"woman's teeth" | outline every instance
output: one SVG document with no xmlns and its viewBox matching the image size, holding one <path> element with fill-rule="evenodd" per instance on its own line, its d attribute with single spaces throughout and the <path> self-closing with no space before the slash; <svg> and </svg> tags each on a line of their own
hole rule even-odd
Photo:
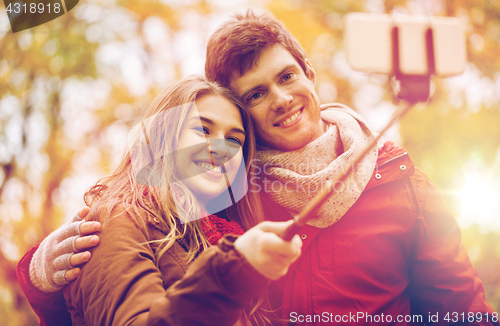
<svg viewBox="0 0 500 326">
<path fill-rule="evenodd" d="M 216 166 L 214 167 L 213 165 L 206 163 L 196 163 L 196 165 L 208 171 L 214 171 L 212 172 L 222 173 L 222 169 L 221 166 Z"/>
<path fill-rule="evenodd" d="M 299 111 L 292 116 L 283 122 L 277 125 L 279 126 L 283 126 L 288 124 L 296 120 L 299 116 L 301 112 L 302 111 Z"/>
</svg>

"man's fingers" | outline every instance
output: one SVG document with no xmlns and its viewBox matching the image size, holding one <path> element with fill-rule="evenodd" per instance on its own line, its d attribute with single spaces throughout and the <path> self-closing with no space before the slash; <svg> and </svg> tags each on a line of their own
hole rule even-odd
<svg viewBox="0 0 500 326">
<path fill-rule="evenodd" d="M 80 268 L 74 268 L 69 270 L 68 270 L 65 275 L 65 277 L 66 281 L 70 282 L 76 279 L 80 273 Z"/>
<path fill-rule="evenodd" d="M 82 209 L 78 214 L 81 219 L 85 219 L 89 212 L 90 212 L 90 208 L 88 207 L 86 207 Z"/>
<path fill-rule="evenodd" d="M 70 262 L 71 266 L 78 266 L 85 263 L 89 261 L 91 257 L 91 253 L 87 251 L 85 251 L 85 252 L 73 254 L 70 258 Z"/>
<path fill-rule="evenodd" d="M 95 233 L 101 229 L 101 224 L 98 222 L 83 222 L 82 224 L 81 222 L 79 229 L 82 236 L 94 234 Z"/>
<path fill-rule="evenodd" d="M 88 249 L 94 247 L 98 244 L 100 240 L 98 236 L 96 235 L 89 235 L 91 236 L 86 236 L 80 237 L 75 240 L 75 246 L 77 250 L 81 250 Z"/>
</svg>

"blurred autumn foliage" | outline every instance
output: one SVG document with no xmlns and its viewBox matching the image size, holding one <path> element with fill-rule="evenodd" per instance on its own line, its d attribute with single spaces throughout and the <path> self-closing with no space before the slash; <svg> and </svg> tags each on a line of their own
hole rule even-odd
<svg viewBox="0 0 500 326">
<path fill-rule="evenodd" d="M 112 172 L 125 146 L 128 129 L 153 97 L 172 79 L 195 73 L 202 74 L 207 40 L 216 27 L 234 13 L 253 8 L 257 11 L 269 11 L 284 23 L 303 45 L 317 73 L 317 90 L 323 102 L 339 101 L 360 112 L 377 130 L 394 110 L 386 76 L 369 75 L 352 71 L 346 63 L 343 41 L 343 16 L 349 12 L 400 12 L 412 14 L 429 14 L 460 17 L 467 25 L 468 66 L 462 76 L 433 81 L 433 96 L 427 104 L 421 104 L 385 137 L 405 147 L 414 161 L 443 192 L 463 230 L 463 240 L 471 259 L 484 283 L 487 299 L 496 311 L 500 310 L 500 159 L 500 2 L 493 0 L 345 0 L 341 1 L 321 0 L 242 0 L 229 3 L 221 0 L 161 0 L 83 0 L 66 15 L 40 26 L 13 35 L 3 6 L 0 12 L 0 317 L 3 325 L 37 325 L 37 320 L 23 296 L 15 276 L 15 265 L 25 252 L 40 241 L 83 206 L 82 195 L 100 177 Z"/>
</svg>

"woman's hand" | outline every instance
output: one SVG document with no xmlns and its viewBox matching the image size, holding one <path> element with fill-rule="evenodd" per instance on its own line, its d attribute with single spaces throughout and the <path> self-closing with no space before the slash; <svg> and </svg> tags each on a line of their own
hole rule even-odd
<svg viewBox="0 0 500 326">
<path fill-rule="evenodd" d="M 96 246 L 99 242 L 99 237 L 94 234 L 100 230 L 101 226 L 99 222 L 85 222 L 84 218 L 86 217 L 90 210 L 87 206 L 78 213 L 74 218 L 57 229 L 44 239 L 35 252 L 30 263 L 30 278 L 32 282 L 36 287 L 44 292 L 53 292 L 58 290 L 68 283 L 76 279 L 80 272 L 81 265 L 89 261 L 91 257 L 91 253 L 86 250 Z"/>
<path fill-rule="evenodd" d="M 287 273 L 289 266 L 300 256 L 301 252 L 302 242 L 299 236 L 295 235 L 291 241 L 286 241 L 282 239 L 278 235 L 283 233 L 284 231 L 293 221 L 284 222 L 273 222 L 267 221 L 259 224 L 249 230 L 235 241 L 234 245 L 237 251 L 241 253 L 254 268 L 266 277 L 272 280 L 276 280 L 283 276 Z"/>
</svg>

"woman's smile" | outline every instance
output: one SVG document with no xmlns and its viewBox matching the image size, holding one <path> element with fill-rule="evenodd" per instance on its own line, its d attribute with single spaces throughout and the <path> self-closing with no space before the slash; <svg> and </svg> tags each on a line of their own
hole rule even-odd
<svg viewBox="0 0 500 326">
<path fill-rule="evenodd" d="M 210 172 L 211 175 L 216 175 L 214 176 L 222 175 L 222 167 L 220 166 L 215 166 L 209 163 L 201 162 L 195 162 L 196 165 L 202 169 L 208 172 Z"/>
</svg>

